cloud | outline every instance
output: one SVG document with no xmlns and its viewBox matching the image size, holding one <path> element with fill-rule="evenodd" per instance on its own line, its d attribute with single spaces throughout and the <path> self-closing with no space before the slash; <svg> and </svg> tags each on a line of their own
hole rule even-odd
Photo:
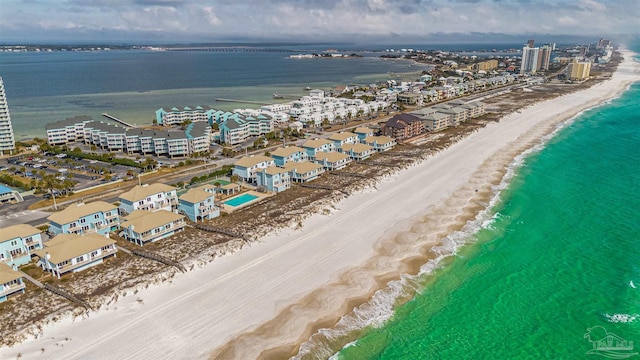
<svg viewBox="0 0 640 360">
<path fill-rule="evenodd" d="M 508 33 L 515 34 L 556 33 L 572 35 L 599 35 L 638 33 L 637 20 L 640 16 L 640 6 L 636 0 L 605 1 L 601 0 L 566 1 L 562 0 L 234 0 L 23 0 L 3 3 L 0 13 L 0 33 L 5 38 L 38 40 L 44 38 L 74 39 L 73 29 L 77 29 L 79 36 L 96 36 L 101 39 L 117 33 L 119 40 L 134 39 L 170 39 L 178 41 L 214 41 L 235 38 L 282 39 L 353 40 L 359 38 L 419 39 L 433 34 L 472 33 Z"/>
</svg>

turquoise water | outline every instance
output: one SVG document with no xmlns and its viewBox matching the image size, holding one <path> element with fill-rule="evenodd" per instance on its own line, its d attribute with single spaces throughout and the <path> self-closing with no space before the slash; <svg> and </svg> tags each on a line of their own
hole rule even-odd
<svg viewBox="0 0 640 360">
<path fill-rule="evenodd" d="M 228 200 L 224 202 L 224 204 L 236 207 L 257 199 L 258 197 L 254 195 L 245 193 L 246 194 L 243 194 Z"/>
<path fill-rule="evenodd" d="M 448 263 L 422 279 L 426 284 L 412 300 L 396 309 L 393 317 L 381 327 L 366 329 L 363 336 L 346 346 L 336 357 L 340 359 L 560 359 L 605 358 L 586 354 L 594 347 L 589 340 L 604 337 L 606 331 L 636 343 L 634 352 L 640 352 L 640 85 L 635 84 L 621 97 L 606 105 L 586 112 L 549 142 L 543 150 L 528 157 L 494 210 L 496 214 L 491 224 L 480 231 Z"/>
</svg>

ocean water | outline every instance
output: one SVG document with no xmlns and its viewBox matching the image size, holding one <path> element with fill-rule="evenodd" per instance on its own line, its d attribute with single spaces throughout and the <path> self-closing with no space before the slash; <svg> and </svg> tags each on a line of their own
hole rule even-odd
<svg viewBox="0 0 640 360">
<path fill-rule="evenodd" d="M 101 114 L 105 112 L 137 124 L 152 124 L 156 109 L 165 106 L 207 105 L 224 110 L 246 107 L 256 108 L 261 105 L 241 103 L 215 102 L 216 98 L 238 99 L 268 103 L 292 101 L 291 99 L 273 100 L 273 92 L 299 97 L 306 94 L 305 87 L 320 88 L 328 90 L 338 85 L 357 84 L 368 84 L 404 74 L 413 80 L 419 77 L 418 73 L 430 67 L 400 60 L 382 60 L 378 54 L 368 54 L 361 58 L 335 59 L 290 59 L 288 52 L 164 52 L 132 50 L 127 51 L 28 53 L 0 53 L 0 74 L 3 78 L 16 138 L 43 136 L 45 124 L 78 115 L 88 115 L 103 121 Z M 321 51 L 329 47 L 322 47 L 312 50 Z"/>
<path fill-rule="evenodd" d="M 468 235 L 467 244 L 432 273 L 419 279 L 422 286 L 415 297 L 395 310 L 394 315 L 381 326 L 366 329 L 361 337 L 345 346 L 333 359 L 549 359 L 622 358 L 615 355 L 640 352 L 640 83 L 636 83 L 619 98 L 582 114 L 569 126 L 560 131 L 543 149 L 528 156 L 493 209 L 494 217 L 480 231 Z M 603 337 L 608 333 L 635 343 L 635 349 L 608 353 L 588 354 L 595 346 L 589 341 Z"/>
</svg>

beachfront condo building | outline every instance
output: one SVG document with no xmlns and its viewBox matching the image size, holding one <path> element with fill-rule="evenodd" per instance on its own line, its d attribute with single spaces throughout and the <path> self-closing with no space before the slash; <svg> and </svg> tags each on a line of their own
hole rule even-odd
<svg viewBox="0 0 640 360">
<path fill-rule="evenodd" d="M 137 210 L 123 218 L 122 229 L 121 233 L 124 238 L 141 246 L 145 244 L 153 242 L 169 237 L 182 230 L 186 225 L 183 215 L 174 213 L 170 211 L 162 210 L 153 212 L 144 210 Z"/>
<path fill-rule="evenodd" d="M 4 302 L 10 297 L 19 294 L 24 293 L 26 287 L 23 281 L 23 275 L 18 271 L 16 267 L 11 267 L 6 264 L 0 263 L 0 303 Z"/>
<path fill-rule="evenodd" d="M 550 45 L 547 44 L 542 47 L 539 50 L 537 64 L 538 68 L 536 69 L 540 71 L 545 71 L 549 69 L 551 55 L 552 49 Z"/>
<path fill-rule="evenodd" d="M 75 234 L 61 234 L 44 243 L 44 248 L 35 252 L 39 259 L 38 264 L 44 271 L 48 271 L 58 278 L 67 273 L 74 272 L 78 272 L 102 263 L 105 258 L 116 257 L 117 249 L 115 245 L 116 241 L 95 233 L 82 236 Z"/>
<path fill-rule="evenodd" d="M 284 147 L 280 147 L 271 153 L 271 156 L 275 161 L 276 166 L 284 166 L 290 162 L 297 162 L 304 161 L 308 159 L 308 155 L 305 149 L 295 146 L 288 146 Z"/>
<path fill-rule="evenodd" d="M 362 142 L 373 147 L 374 150 L 378 152 L 382 152 L 390 150 L 397 145 L 397 141 L 393 138 L 386 136 L 367 136 Z"/>
<path fill-rule="evenodd" d="M 250 156 L 246 156 L 235 162 L 232 174 L 237 176 L 241 179 L 247 182 L 252 183 L 257 183 L 257 172 L 261 170 L 261 169 L 265 169 L 271 166 L 275 166 L 275 160 L 271 157 L 260 155 L 252 155 Z"/>
<path fill-rule="evenodd" d="M 340 153 L 348 155 L 352 160 L 356 161 L 360 161 L 364 160 L 368 158 L 376 152 L 373 147 L 369 145 L 360 143 L 346 143 L 339 147 L 338 149 Z"/>
<path fill-rule="evenodd" d="M 570 66 L 570 79 L 575 80 L 585 80 L 590 76 L 591 62 L 587 60 L 580 61 L 575 58 L 573 62 Z"/>
<path fill-rule="evenodd" d="M 118 229 L 120 223 L 117 206 L 103 201 L 97 201 L 86 204 L 82 203 L 73 204 L 62 210 L 51 215 L 47 218 L 49 222 L 49 232 L 53 234 L 74 234 L 81 235 L 95 233 L 101 236 L 108 237 L 110 232 Z"/>
<path fill-rule="evenodd" d="M 177 188 L 169 185 L 158 183 L 148 184 L 137 185 L 132 189 L 120 195 L 120 210 L 126 214 L 130 214 L 137 210 L 159 211 L 160 210 L 173 211 L 177 210 L 179 204 L 177 194 Z"/>
<path fill-rule="evenodd" d="M 160 125 L 167 126 L 179 125 L 188 122 L 204 122 L 211 123 L 213 114 L 218 110 L 205 106 L 196 106 L 192 107 L 186 106 L 181 108 L 175 107 L 164 107 L 156 110 L 156 123 Z"/>
<path fill-rule="evenodd" d="M 285 168 L 278 167 L 274 166 L 268 166 L 270 167 L 259 169 L 256 173 L 256 184 L 265 188 L 269 191 L 277 193 L 287 190 L 291 187 L 291 179 L 289 171 Z"/>
<path fill-rule="evenodd" d="M 54 145 L 66 144 L 81 140 L 88 144 L 113 152 L 139 153 L 159 156 L 180 157 L 189 156 L 195 153 L 203 153 L 209 151 L 212 138 L 210 125 L 205 122 L 197 122 L 186 125 L 184 130 L 169 131 L 154 129 L 128 128 L 103 122 L 89 121 L 84 121 L 83 117 L 77 117 L 59 122 L 47 125 L 47 136 L 49 144 Z"/>
<path fill-rule="evenodd" d="M 256 116 L 246 116 L 236 113 L 238 115 L 229 116 L 219 124 L 220 134 L 220 142 L 232 145 L 236 145 L 245 141 L 251 137 L 263 135 L 274 131 L 274 119 L 266 114 L 260 114 Z M 224 119 L 222 115 L 220 119 Z"/>
<path fill-rule="evenodd" d="M 522 52 L 522 60 L 521 64 L 520 73 L 521 74 L 535 73 L 538 68 L 539 48 L 535 47 L 525 46 Z"/>
<path fill-rule="evenodd" d="M 20 266 L 26 264 L 31 260 L 31 256 L 34 250 L 42 249 L 42 239 L 40 230 L 30 225 L 24 224 L 15 225 L 0 229 L 0 261 L 11 266 L 13 265 Z"/>
<path fill-rule="evenodd" d="M 2 77 L 0 77 L 0 155 L 7 153 L 5 152 L 12 153 L 15 149 L 15 139 L 11 120 Z"/>
<path fill-rule="evenodd" d="M 86 116 L 78 116 L 70 118 L 53 123 L 49 123 L 45 127 L 48 145 L 54 146 L 63 145 L 83 140 L 85 133 L 84 134 L 85 125 L 93 121 L 92 117 Z"/>
<path fill-rule="evenodd" d="M 382 135 L 393 137 L 397 139 L 404 139 L 416 136 L 423 132 L 423 124 L 419 117 L 409 114 L 399 114 L 394 116 L 385 123 L 382 128 Z"/>
<path fill-rule="evenodd" d="M 179 197 L 179 212 L 187 216 L 191 221 L 195 222 L 213 219 L 220 215 L 220 210 L 215 204 L 215 189 L 208 185 L 203 186 L 190 189 Z"/>
</svg>

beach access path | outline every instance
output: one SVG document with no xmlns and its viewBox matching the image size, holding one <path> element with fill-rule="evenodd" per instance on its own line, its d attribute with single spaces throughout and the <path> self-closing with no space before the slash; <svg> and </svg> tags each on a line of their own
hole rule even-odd
<svg viewBox="0 0 640 360">
<path fill-rule="evenodd" d="M 264 350 L 302 342 L 309 325 L 323 318 L 339 317 L 347 300 L 354 297 L 369 295 L 380 286 L 373 279 L 377 276 L 402 273 L 398 262 L 418 253 L 447 233 L 453 223 L 463 217 L 462 209 L 471 205 L 477 190 L 494 187 L 496 172 L 501 174 L 517 155 L 536 144 L 560 122 L 573 116 L 578 112 L 619 94 L 629 83 L 639 79 L 637 64 L 631 62 L 631 53 L 624 51 L 625 59 L 611 79 L 591 88 L 532 106 L 488 126 L 417 165 L 384 179 L 375 187 L 348 197 L 330 209 L 331 215 L 315 215 L 305 222 L 303 228 L 279 231 L 232 255 L 220 258 L 194 271 L 176 275 L 171 284 L 155 285 L 127 296 L 81 319 L 68 318 L 54 324 L 45 325 L 40 336 L 9 348 L 0 348 L 0 358 L 42 359 L 131 359 L 208 358 L 215 349 L 228 345 L 233 358 L 256 359 Z M 253 331 L 265 323 L 272 323 L 274 331 L 263 333 Z"/>
</svg>

